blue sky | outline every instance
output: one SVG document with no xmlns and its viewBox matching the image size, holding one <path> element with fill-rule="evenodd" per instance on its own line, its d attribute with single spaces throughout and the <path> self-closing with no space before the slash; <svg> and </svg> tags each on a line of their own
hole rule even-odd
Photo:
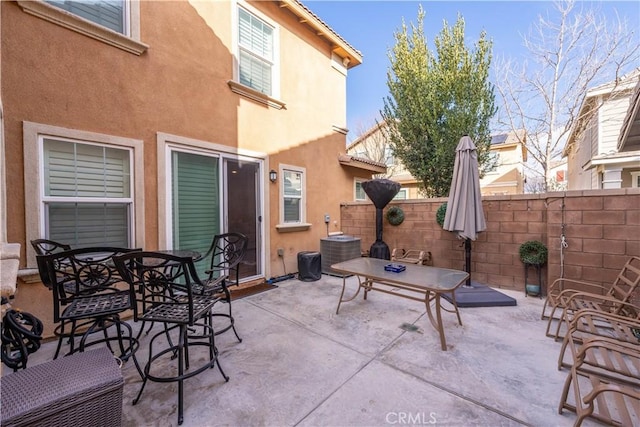
<svg viewBox="0 0 640 427">
<path fill-rule="evenodd" d="M 459 12 L 465 20 L 465 39 L 470 47 L 484 29 L 493 41 L 494 58 L 502 56 L 518 59 L 527 54 L 523 44 L 523 38 L 537 21 L 539 15 L 553 12 L 553 3 L 549 1 L 407 1 L 339 0 L 302 0 L 310 9 L 353 46 L 363 54 L 363 63 L 349 71 L 347 83 L 347 126 L 350 131 L 347 138 L 349 142 L 357 137 L 357 130 L 373 124 L 383 106 L 383 99 L 387 94 L 386 75 L 389 64 L 387 52 L 394 44 L 393 34 L 401 28 L 403 17 L 407 24 L 417 22 L 418 8 L 421 3 L 425 12 L 424 31 L 429 44 L 442 29 L 444 19 L 451 27 L 456 21 Z M 600 2 L 580 2 L 585 6 L 594 5 L 609 17 L 616 12 L 627 19 L 630 25 L 637 32 L 640 27 L 640 1 L 604 1 Z"/>
</svg>

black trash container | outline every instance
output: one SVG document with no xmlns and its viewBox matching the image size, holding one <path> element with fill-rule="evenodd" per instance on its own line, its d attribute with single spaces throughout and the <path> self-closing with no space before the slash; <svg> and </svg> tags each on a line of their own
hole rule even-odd
<svg viewBox="0 0 640 427">
<path fill-rule="evenodd" d="M 302 281 L 318 281 L 321 277 L 321 256 L 319 252 L 308 251 L 298 252 L 298 279 Z"/>
</svg>

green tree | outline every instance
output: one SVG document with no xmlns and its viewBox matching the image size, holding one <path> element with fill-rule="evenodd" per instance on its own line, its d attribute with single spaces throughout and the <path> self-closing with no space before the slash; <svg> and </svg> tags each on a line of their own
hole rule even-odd
<svg viewBox="0 0 640 427">
<path fill-rule="evenodd" d="M 410 31 L 404 21 L 400 30 L 394 34 L 396 44 L 388 53 L 391 64 L 387 74 L 387 81 L 390 95 L 385 97 L 382 117 L 389 126 L 389 141 L 394 154 L 403 162 L 406 168 L 421 184 L 423 194 L 430 198 L 448 196 L 453 170 L 456 146 L 463 135 L 468 134 L 476 144 L 481 172 L 491 169 L 489 157 L 490 140 L 489 121 L 495 113 L 493 85 L 489 81 L 492 43 L 483 31 L 471 50 L 466 47 L 464 38 L 465 22 L 459 14 L 456 24 L 451 27 L 444 20 L 444 28 L 434 40 L 435 54 L 429 50 L 423 29 L 424 10 L 419 6 L 417 25 L 411 24 Z"/>
</svg>

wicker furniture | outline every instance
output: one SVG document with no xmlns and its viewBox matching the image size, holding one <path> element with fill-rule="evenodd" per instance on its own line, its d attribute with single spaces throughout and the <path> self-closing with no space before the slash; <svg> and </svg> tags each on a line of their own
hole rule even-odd
<svg viewBox="0 0 640 427">
<path fill-rule="evenodd" d="M 627 261 L 610 287 L 582 281 L 563 278 L 556 279 L 549 288 L 547 297 L 543 306 L 541 318 L 548 319 L 546 335 L 555 339 L 562 338 L 561 333 L 562 326 L 568 327 L 574 312 L 583 309 L 589 309 L 608 312 L 615 314 L 626 314 L 626 304 L 640 284 L 640 257 L 634 256 Z M 556 332 L 550 333 L 553 321 L 557 321 Z M 561 314 L 556 317 L 557 311 Z M 550 313 L 546 314 L 549 307 Z"/>
<path fill-rule="evenodd" d="M 120 314 L 132 309 L 134 300 L 128 286 L 119 275 L 112 261 L 115 255 L 140 250 L 135 249 L 104 247 L 74 249 L 37 257 L 39 270 L 43 283 L 50 284 L 53 296 L 54 322 L 58 323 L 54 331 L 59 340 L 54 358 L 58 357 L 63 341 L 69 340 L 69 352 L 82 351 L 87 346 L 105 342 L 111 350 L 112 342 L 117 343 L 120 351 L 119 355 L 124 361 L 133 355 L 137 346 L 137 341 L 134 337 L 131 326 L 120 319 Z M 89 339 L 99 334 L 103 336 L 98 339 Z M 115 328 L 115 336 L 108 335 Z M 81 338 L 76 348 L 76 338 Z"/>
<path fill-rule="evenodd" d="M 213 313 L 213 316 L 219 316 L 229 318 L 229 324 L 224 328 L 217 330 L 216 335 L 232 329 L 239 342 L 242 342 L 235 327 L 235 322 L 232 314 L 231 299 L 231 295 L 228 288 L 231 284 L 237 286 L 239 283 L 239 266 L 245 255 L 248 244 L 248 238 L 244 234 L 233 232 L 215 235 L 213 239 L 212 244 L 206 254 L 197 261 L 202 262 L 209 262 L 208 268 L 205 272 L 208 277 L 202 281 L 202 287 L 196 287 L 194 291 L 207 295 L 220 295 L 222 301 L 226 303 L 228 307 L 228 313 Z"/>
<path fill-rule="evenodd" d="M 184 417 L 183 397 L 184 393 L 184 380 L 204 372 L 217 365 L 224 379 L 228 380 L 219 363 L 212 324 L 212 308 L 219 298 L 195 293 L 193 287 L 204 285 L 199 281 L 192 257 L 182 257 L 160 252 L 138 252 L 115 256 L 113 260 L 122 277 L 129 283 L 131 292 L 135 294 L 137 302 L 134 306 L 134 320 L 162 324 L 163 328 L 150 338 L 148 357 L 143 374 L 143 384 L 133 402 L 134 406 L 139 400 L 148 380 L 156 382 L 178 382 L 178 424 L 182 424 Z M 204 349 L 207 355 L 198 354 L 198 349 Z"/>
<path fill-rule="evenodd" d="M 30 368 L 3 376 L 0 382 L 1 410 L 0 422 L 2 426 L 23 426 L 110 427 L 122 425 L 122 413 L 123 377 L 118 364 L 109 350 L 103 347 L 29 367 Z"/>
</svg>

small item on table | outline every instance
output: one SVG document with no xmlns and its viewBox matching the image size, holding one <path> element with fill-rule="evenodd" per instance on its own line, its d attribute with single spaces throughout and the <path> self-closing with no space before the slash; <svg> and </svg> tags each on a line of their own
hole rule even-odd
<svg viewBox="0 0 640 427">
<path fill-rule="evenodd" d="M 391 263 L 384 266 L 385 271 L 389 271 L 398 273 L 406 270 L 406 266 L 399 264 Z"/>
</svg>

